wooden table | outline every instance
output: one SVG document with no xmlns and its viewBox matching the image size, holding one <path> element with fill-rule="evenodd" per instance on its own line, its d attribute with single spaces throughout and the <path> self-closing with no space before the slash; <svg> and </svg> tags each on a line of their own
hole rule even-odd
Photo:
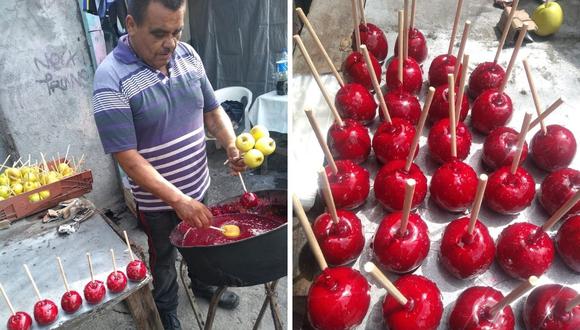
<svg viewBox="0 0 580 330">
<path fill-rule="evenodd" d="M 79 311 L 71 315 L 64 313 L 60 306 L 60 300 L 65 288 L 59 273 L 56 257 L 61 257 L 70 287 L 83 295 L 83 288 L 90 279 L 86 253 L 91 252 L 95 278 L 104 282 L 113 269 L 112 261 L 109 249 L 114 249 L 118 267 L 124 271 L 126 266 L 130 261 L 129 253 L 124 242 L 109 224 L 109 220 L 96 211 L 93 216 L 82 223 L 77 231 L 70 235 L 58 235 L 56 228 L 62 223 L 42 224 L 37 216 L 14 222 L 10 229 L 0 231 L 0 282 L 5 288 L 15 309 L 27 312 L 33 317 L 33 307 L 36 301 L 36 296 L 23 267 L 24 262 L 28 265 L 43 298 L 53 300 L 59 306 L 59 317 L 56 322 L 47 327 L 41 327 L 33 321 L 33 329 L 49 329 L 63 327 L 74 328 L 100 310 L 111 307 L 122 301 L 126 301 L 138 329 L 163 329 L 148 285 L 152 280 L 150 275 L 140 283 L 129 282 L 127 288 L 120 294 L 107 293 L 103 302 L 97 305 L 89 305 L 85 300 Z M 6 322 L 11 313 L 3 300 L 0 309 L 0 323 Z"/>
</svg>

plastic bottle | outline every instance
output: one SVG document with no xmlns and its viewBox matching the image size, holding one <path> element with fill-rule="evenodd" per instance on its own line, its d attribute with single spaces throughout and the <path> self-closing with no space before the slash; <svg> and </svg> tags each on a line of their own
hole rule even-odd
<svg viewBox="0 0 580 330">
<path fill-rule="evenodd" d="M 277 81 L 276 86 L 276 90 L 278 95 L 287 95 L 288 85 L 288 78 L 287 74 L 288 68 L 288 59 L 287 50 L 284 48 L 278 55 L 276 61 L 276 79 Z"/>
</svg>

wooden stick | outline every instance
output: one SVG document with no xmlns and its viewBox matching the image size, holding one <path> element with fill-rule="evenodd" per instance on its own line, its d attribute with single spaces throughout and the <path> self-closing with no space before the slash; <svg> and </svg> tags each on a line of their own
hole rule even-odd
<svg viewBox="0 0 580 330">
<path fill-rule="evenodd" d="M 420 117 L 416 128 L 415 135 L 412 142 L 407 158 L 405 167 L 405 171 L 408 172 L 410 169 L 413 162 L 416 150 L 419 144 L 419 142 L 429 111 L 433 98 L 435 90 L 433 87 L 429 87 L 428 93 L 424 105 L 423 110 Z"/>
<path fill-rule="evenodd" d="M 410 19 L 409 28 L 411 31 L 414 27 L 414 24 L 416 8 L 416 0 L 412 0 L 411 5 L 411 12 Z"/>
<path fill-rule="evenodd" d="M 458 24 L 460 19 L 463 1 L 464 0 L 458 0 L 455 15 L 454 21 L 453 23 L 451 35 L 448 50 L 448 55 L 452 55 L 452 53 L 456 36 L 457 32 Z"/>
<path fill-rule="evenodd" d="M 531 118 L 531 113 L 526 112 L 518 138 L 516 153 L 513 159 L 510 170 L 511 174 L 515 174 L 519 165 L 523 148 L 525 142 L 525 138 L 528 131 Z"/>
<path fill-rule="evenodd" d="M 512 20 L 515 15 L 518 6 L 519 0 L 514 0 L 512 4 L 511 10 L 507 20 L 504 26 L 502 34 L 495 57 L 493 63 L 497 63 L 498 60 L 501 52 L 506 40 L 508 32 L 509 32 Z"/>
<path fill-rule="evenodd" d="M 520 297 L 535 286 L 536 286 L 538 282 L 538 278 L 535 276 L 530 276 L 527 281 L 524 282 L 514 289 L 506 296 L 495 305 L 489 310 L 491 316 L 495 317 L 495 315 Z"/>
<path fill-rule="evenodd" d="M 243 188 L 244 192 L 246 193 L 248 192 L 244 181 L 242 176 L 241 172 L 239 172 L 237 173 Z"/>
<path fill-rule="evenodd" d="M 129 239 L 128 238 L 127 232 L 125 230 L 123 231 L 125 239 L 130 255 L 132 261 L 134 261 L 135 260 L 134 255 L 132 251 L 132 250 Z"/>
<path fill-rule="evenodd" d="M 456 98 L 455 105 L 455 120 L 457 126 L 460 120 L 462 107 L 462 101 L 464 96 L 465 88 L 465 82 L 467 74 L 467 70 L 469 63 L 469 54 L 463 55 L 463 60 L 460 80 L 458 88 L 458 94 Z M 454 75 L 455 79 L 458 76 Z"/>
<path fill-rule="evenodd" d="M 57 163 L 56 161 L 57 169 L 58 169 L 61 163 L 60 160 L 60 154 L 61 153 L 57 152 Z"/>
<path fill-rule="evenodd" d="M 398 15 L 398 24 L 399 28 L 398 45 L 398 77 L 401 84 L 402 86 L 403 84 L 403 69 L 404 45 L 403 47 L 404 39 L 404 12 L 403 10 L 399 10 Z"/>
<path fill-rule="evenodd" d="M 532 95 L 537 115 L 540 117 L 542 112 L 541 105 L 539 98 L 531 72 L 528 63 L 526 59 L 524 59 L 523 64 L 528 82 Z M 545 124 L 543 120 L 540 120 L 541 129 L 544 135 L 548 132 L 547 131 Z"/>
<path fill-rule="evenodd" d="M 530 123 L 530 130 L 536 126 L 549 115 L 554 111 L 561 105 L 564 103 L 564 102 L 561 97 L 554 102 L 545 110 L 543 111 L 541 115 Z"/>
<path fill-rule="evenodd" d="M 366 27 L 367 23 L 364 11 L 364 1 L 366 0 L 362 0 L 358 1 L 358 3 L 359 7 L 358 8 L 360 14 L 362 23 L 363 23 Z"/>
<path fill-rule="evenodd" d="M 332 193 L 326 172 L 323 167 L 319 172 L 319 180 L 322 186 L 321 188 L 326 205 L 329 212 L 334 223 L 337 224 L 339 223 L 339 219 L 337 213 L 336 207 L 334 202 Z"/>
<path fill-rule="evenodd" d="M 451 138 L 451 154 L 453 158 L 457 157 L 456 129 L 455 110 L 455 102 L 454 79 L 453 74 L 448 74 L 448 92 L 449 114 L 449 118 Z"/>
<path fill-rule="evenodd" d="M 19 157 L 13 164 L 12 167 L 16 167 L 16 165 L 20 162 L 21 164 L 21 158 L 23 157 Z"/>
<path fill-rule="evenodd" d="M 366 45 L 361 45 L 361 51 L 365 60 L 367 67 L 370 68 L 369 74 L 377 97 L 379 100 L 380 107 L 386 121 L 386 122 L 391 123 L 392 121 L 381 89 L 373 68 L 370 56 Z"/>
<path fill-rule="evenodd" d="M 87 261 L 88 259 L 89 268 L 90 272 L 91 282 L 94 282 L 94 274 L 92 262 L 90 253 L 86 253 Z"/>
<path fill-rule="evenodd" d="M 322 251 L 315 237 L 310 224 L 298 197 L 293 193 L 292 196 L 295 215 L 297 216 L 305 233 L 310 246 L 315 257 L 322 271 L 329 267 L 324 257 Z"/>
<path fill-rule="evenodd" d="M 36 295 L 38 301 L 42 300 L 39 290 L 35 282 L 27 265 L 25 263 L 23 266 L 32 285 Z"/>
<path fill-rule="evenodd" d="M 407 231 L 408 222 L 412 204 L 413 198 L 416 182 L 414 179 L 408 179 L 405 183 L 405 194 L 403 207 L 400 227 L 398 232 L 400 236 L 404 236 Z"/>
<path fill-rule="evenodd" d="M 359 0 L 351 0 L 352 12 L 353 24 L 354 28 L 355 40 L 355 51 L 359 51 L 361 43 L 359 27 L 359 21 L 357 11 L 357 1 Z"/>
<path fill-rule="evenodd" d="M 477 189 L 475 198 L 471 213 L 468 227 L 467 232 L 470 235 L 472 235 L 475 228 L 484 195 L 485 190 L 487 183 L 489 177 L 485 174 L 481 174 L 479 177 Z"/>
<path fill-rule="evenodd" d="M 576 306 L 580 305 L 580 295 L 579 293 L 576 297 L 569 301 L 565 308 L 565 312 L 568 313 L 572 311 Z"/>
<path fill-rule="evenodd" d="M 377 268 L 375 264 L 371 262 L 367 262 L 364 266 L 365 272 L 369 273 L 387 290 L 388 294 L 392 295 L 397 302 L 403 306 L 407 304 L 408 300 L 381 271 Z"/>
<path fill-rule="evenodd" d="M 296 35 L 293 38 L 301 51 L 318 85 L 320 90 L 324 97 L 335 118 L 335 119 L 339 126 L 343 126 L 344 124 L 334 104 L 334 103 L 326 89 L 321 79 L 319 74 L 312 61 L 300 37 Z M 351 0 L 356 1 L 358 0 Z"/>
<path fill-rule="evenodd" d="M 67 148 L 64 159 L 64 163 L 67 163 L 67 159 L 70 149 L 70 143 L 69 145 L 68 143 Z"/>
<path fill-rule="evenodd" d="M 296 11 L 299 18 L 303 23 L 306 27 L 310 33 L 323 56 L 326 62 L 330 68 L 333 74 L 339 83 L 340 87 L 344 87 L 345 84 L 342 78 L 321 42 L 318 36 L 313 27 L 301 8 L 297 8 Z"/>
<path fill-rule="evenodd" d="M 46 160 L 43 153 L 41 151 L 40 153 L 41 157 L 44 168 L 45 173 L 46 172 L 48 172 L 51 170 L 48 167 Z"/>
<path fill-rule="evenodd" d="M 82 169 L 82 165 L 85 157 L 85 154 L 82 154 L 80 159 L 79 160 L 77 164 L 78 169 Z M 78 173 L 79 172 L 76 167 L 74 171 Z"/>
<path fill-rule="evenodd" d="M 28 154 L 28 159 L 26 163 L 23 165 L 29 166 L 31 162 L 31 154 Z"/>
<path fill-rule="evenodd" d="M 112 249 L 110 249 L 111 257 L 112 257 L 112 261 L 113 265 L 114 273 L 117 273 L 117 266 L 115 258 L 114 250 Z"/>
<path fill-rule="evenodd" d="M 332 171 L 334 175 L 338 174 L 338 169 L 329 148 L 325 141 L 321 130 L 317 122 L 312 113 L 312 109 L 305 109 L 304 111 L 306 115 L 320 145 Z"/>
<path fill-rule="evenodd" d="M 527 23 L 523 23 L 523 25 L 518 36 L 510 61 L 506 70 L 505 76 L 499 89 L 500 94 L 501 92 L 502 94 L 506 86 L 517 58 L 517 55 L 522 44 L 524 38 L 527 33 L 527 29 L 528 27 Z"/>
<path fill-rule="evenodd" d="M 65 274 L 62 262 L 60 257 L 56 257 L 58 264 L 60 273 L 63 280 L 65 286 L 66 292 L 70 292 L 70 288 Z"/>
<path fill-rule="evenodd" d="M 409 0 L 404 0 L 404 15 L 403 24 L 404 28 L 403 33 L 404 38 L 403 43 L 403 57 L 405 61 L 408 59 L 408 55 L 409 29 Z"/>
<path fill-rule="evenodd" d="M 4 162 L 3 162 L 1 166 L 0 164 L 0 169 L 4 168 L 6 163 L 8 162 L 11 156 L 12 155 L 8 155 Z"/>
<path fill-rule="evenodd" d="M 12 316 L 16 314 L 16 312 L 10 300 L 9 299 L 7 294 L 4 288 L 0 282 L 0 291 L 10 310 Z"/>
<path fill-rule="evenodd" d="M 454 68 L 454 77 L 457 82 L 457 78 L 459 73 L 459 68 L 462 58 L 463 58 L 467 40 L 469 33 L 471 22 L 472 21 L 467 20 L 464 25 L 464 28 L 460 45 Z M 462 75 L 464 75 L 463 71 L 462 70 Z"/>
<path fill-rule="evenodd" d="M 573 208 L 580 199 L 580 191 L 578 191 L 570 198 L 546 221 L 542 227 L 542 230 L 547 232 L 554 226 L 556 222 L 560 220 L 569 210 Z"/>
</svg>

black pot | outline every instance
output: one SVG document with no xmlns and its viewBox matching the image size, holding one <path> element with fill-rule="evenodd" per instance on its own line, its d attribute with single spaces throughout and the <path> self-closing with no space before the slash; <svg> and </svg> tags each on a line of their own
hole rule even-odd
<svg viewBox="0 0 580 330">
<path fill-rule="evenodd" d="M 273 230 L 257 236 L 223 245 L 195 247 L 184 247 L 180 246 L 182 236 L 180 232 L 174 229 L 170 237 L 172 244 L 177 247 L 187 263 L 192 276 L 209 285 L 236 287 L 245 286 L 251 286 L 269 282 L 287 275 L 287 222 Z M 285 190 L 254 191 L 260 198 L 268 201 L 281 213 L 286 214 L 287 199 Z M 219 203 L 221 205 L 237 201 L 240 197 L 235 197 Z"/>
</svg>

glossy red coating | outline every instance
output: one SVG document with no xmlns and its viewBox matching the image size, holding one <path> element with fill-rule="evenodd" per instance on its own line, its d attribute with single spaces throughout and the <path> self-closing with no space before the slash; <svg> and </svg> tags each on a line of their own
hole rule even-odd
<svg viewBox="0 0 580 330">
<path fill-rule="evenodd" d="M 103 282 L 98 280 L 94 280 L 87 283 L 83 291 L 85 300 L 90 304 L 98 304 L 104 299 L 106 292 L 105 286 Z"/>
<path fill-rule="evenodd" d="M 471 74 L 468 84 L 468 93 L 472 99 L 476 99 L 480 94 L 489 89 L 495 89 L 499 88 L 501 84 L 505 77 L 505 71 L 499 64 L 491 62 L 486 62 L 479 64 Z"/>
<path fill-rule="evenodd" d="M 370 287 L 366 279 L 358 271 L 348 267 L 337 267 L 335 268 L 327 268 L 320 273 L 314 280 L 309 291 L 307 301 L 307 312 L 310 323 L 315 329 L 322 330 L 331 330 L 352 329 L 361 323 L 366 315 L 370 304 Z"/>
<path fill-rule="evenodd" d="M 550 125 L 546 127 L 548 132 L 545 136 L 541 130 L 536 133 L 532 139 L 530 145 L 530 150 L 532 158 L 537 167 L 550 172 L 567 167 L 572 161 L 575 155 L 577 146 L 575 138 L 572 132 L 563 126 L 557 125 Z"/>
<path fill-rule="evenodd" d="M 336 225 L 329 213 L 324 213 L 317 217 L 313 224 L 313 231 L 324 255 L 326 261 L 330 264 L 336 266 L 347 264 L 355 260 L 361 253 L 364 247 L 365 241 L 362 230 L 362 225 L 360 219 L 352 212 L 345 210 L 337 210 L 339 221 Z"/>
<path fill-rule="evenodd" d="M 351 119 L 344 119 L 342 127 L 335 123 L 330 126 L 327 136 L 327 144 L 335 160 L 343 160 L 347 159 L 357 163 L 362 163 L 368 158 L 371 148 L 371 141 L 368 129 L 363 124 Z"/>
<path fill-rule="evenodd" d="M 113 293 L 119 293 L 123 291 L 126 287 L 127 285 L 127 278 L 123 272 L 121 271 L 117 271 L 115 272 L 111 272 L 107 278 L 106 285 L 107 285 L 107 289 Z"/>
<path fill-rule="evenodd" d="M 374 185 L 375 198 L 379 201 L 384 208 L 388 210 L 402 210 L 404 201 L 405 184 L 407 179 L 414 179 L 416 182 L 411 208 L 414 209 L 423 202 L 427 191 L 427 179 L 419 167 L 415 163 L 411 164 L 409 171 L 405 171 L 406 160 L 395 160 L 386 164 L 380 169 L 375 178 Z"/>
<path fill-rule="evenodd" d="M 488 134 L 495 128 L 503 126 L 508 122 L 512 115 L 513 107 L 511 99 L 505 92 L 501 93 L 495 89 L 490 89 L 482 93 L 474 102 L 472 106 L 472 112 L 471 121 L 473 128 L 483 134 Z"/>
<path fill-rule="evenodd" d="M 10 330 L 28 330 L 31 328 L 32 324 L 32 319 L 30 315 L 25 312 L 17 312 L 13 315 L 11 315 L 7 322 L 7 329 Z"/>
<path fill-rule="evenodd" d="M 132 261 L 126 266 L 126 272 L 128 277 L 130 281 L 136 282 L 140 282 L 141 281 L 146 277 L 147 273 L 147 269 L 146 264 L 142 261 L 137 259 Z"/>
<path fill-rule="evenodd" d="M 497 242 L 497 260 L 502 269 L 509 275 L 515 278 L 526 279 L 533 275 L 538 277 L 547 271 L 551 265 L 554 257 L 554 246 L 549 236 L 539 227 L 529 223 L 521 222 L 510 225 L 502 230 Z"/>
<path fill-rule="evenodd" d="M 70 291 L 65 292 L 61 298 L 61 307 L 65 312 L 70 314 L 74 313 L 81 307 L 83 300 L 81 296 L 77 291 L 72 290 Z"/>
<path fill-rule="evenodd" d="M 490 287 L 474 286 L 463 291 L 457 299 L 453 308 L 450 314 L 449 325 L 449 330 L 462 330 L 466 329 L 475 330 L 513 330 L 515 327 L 515 319 L 513 311 L 509 305 L 498 312 L 494 319 L 489 310 L 505 297 L 502 293 Z"/>
<path fill-rule="evenodd" d="M 374 134 L 372 141 L 372 146 L 376 157 L 379 162 L 383 164 L 393 160 L 405 160 L 409 153 L 411 145 L 415 135 L 415 126 L 406 120 L 399 118 L 393 118 L 391 123 L 386 122 L 382 122 Z M 419 147 L 415 152 L 415 156 L 417 155 Z"/>
<path fill-rule="evenodd" d="M 471 235 L 467 233 L 470 217 L 462 217 L 449 223 L 446 228 L 441 241 L 440 254 L 440 260 L 443 266 L 454 276 L 460 279 L 469 279 L 484 273 L 490 267 L 493 262 L 495 254 L 495 247 L 493 238 L 490 235 L 486 226 L 481 221 L 477 220 L 474 231 Z"/>
<path fill-rule="evenodd" d="M 373 89 L 372 83 L 366 63 L 363 54 L 359 52 L 352 52 L 345 60 L 342 65 L 341 69 L 343 73 L 344 78 L 347 83 L 357 83 L 362 85 L 369 90 Z M 373 68 L 375 72 L 378 81 L 380 82 L 382 73 L 381 66 L 375 57 L 371 54 L 369 54 Z"/>
<path fill-rule="evenodd" d="M 408 303 L 404 306 L 400 305 L 391 295 L 386 295 L 384 299 L 382 307 L 383 311 L 383 317 L 389 329 L 419 329 L 426 330 L 437 329 L 442 317 L 443 309 L 441 294 L 435 283 L 424 277 L 419 275 L 404 275 L 394 282 L 395 287 L 408 299 Z"/>
<path fill-rule="evenodd" d="M 448 84 L 443 84 L 436 88 L 430 108 L 428 118 L 429 122 L 433 123 L 445 118 L 449 118 L 449 93 Z M 469 111 L 469 104 L 467 96 L 464 93 L 462 100 L 460 116 L 460 122 L 464 121 Z M 459 90 L 458 87 L 455 87 L 455 96 L 457 99 Z"/>
<path fill-rule="evenodd" d="M 557 284 L 547 284 L 534 289 L 527 298 L 523 310 L 523 317 L 524 323 L 527 329 L 542 330 L 575 330 L 580 329 L 580 305 L 573 308 L 570 312 L 566 312 L 565 308 L 569 301 L 576 297 L 578 294 L 574 289 Z"/>
<path fill-rule="evenodd" d="M 497 212 L 503 214 L 517 214 L 532 204 L 535 194 L 535 182 L 531 174 L 522 167 L 519 166 L 515 174 L 511 174 L 510 169 L 511 166 L 505 166 L 498 169 L 490 175 L 487 186 L 485 191 L 484 202 L 488 207 Z"/>
<path fill-rule="evenodd" d="M 372 248 L 377 259 L 387 270 L 397 273 L 406 273 L 411 272 L 419 267 L 429 252 L 430 244 L 428 229 L 426 224 L 420 216 L 414 213 L 410 214 L 406 232 L 402 236 L 399 232 L 402 214 L 402 212 L 396 211 L 384 217 L 381 222 L 374 237 Z"/>
<path fill-rule="evenodd" d="M 556 247 L 560 256 L 567 266 L 576 272 L 580 273 L 580 250 L 579 246 L 580 238 L 580 215 L 574 215 L 566 220 L 559 229 L 555 241 Z"/>
<path fill-rule="evenodd" d="M 548 214 L 552 215 L 558 209 L 580 189 L 580 171 L 570 168 L 565 168 L 556 171 L 548 175 L 541 184 L 540 202 Z M 580 202 L 579 202 L 566 214 L 574 214 L 580 212 Z"/>
<path fill-rule="evenodd" d="M 502 126 L 492 130 L 489 135 L 485 139 L 483 149 L 482 160 L 488 169 L 493 170 L 503 166 L 511 166 L 514 157 L 516 152 L 518 136 L 519 132 L 510 127 Z M 519 164 L 521 165 L 527 157 L 528 151 L 528 145 L 525 141 Z"/>
<path fill-rule="evenodd" d="M 375 25 L 371 23 L 361 24 L 359 26 L 361 44 L 365 44 L 369 51 L 379 62 L 383 62 L 386 58 L 388 54 L 388 44 L 386 36 L 382 29 Z M 353 51 L 356 44 L 355 39 L 354 33 L 353 32 L 352 39 Z"/>
<path fill-rule="evenodd" d="M 472 141 L 472 137 L 470 132 L 466 125 L 462 122 L 459 122 L 456 127 L 456 145 L 457 157 L 453 157 L 451 154 L 451 130 L 449 118 L 443 118 L 434 124 L 429 132 L 427 144 L 428 142 L 429 153 L 432 159 L 439 163 L 443 163 L 451 161 L 454 159 L 465 160 L 469 154 Z"/>
<path fill-rule="evenodd" d="M 422 32 L 415 28 L 410 28 L 409 31 L 408 52 L 408 56 L 413 59 L 420 64 L 425 61 L 428 55 L 428 49 L 426 44 L 426 40 Z M 395 45 L 394 53 L 398 55 L 398 48 L 399 42 L 397 37 Z"/>
<path fill-rule="evenodd" d="M 35 303 L 34 308 L 34 313 L 33 313 L 35 321 L 40 325 L 47 325 L 53 323 L 58 317 L 58 308 L 56 304 L 52 301 L 48 299 L 44 299 Z"/>
<path fill-rule="evenodd" d="M 399 89 L 388 92 L 383 96 L 391 118 L 399 118 L 404 119 L 410 122 L 414 125 L 418 123 L 421 112 L 421 106 L 417 97 L 407 92 Z M 385 120 L 382 113 L 380 110 L 379 114 L 382 122 Z"/>
<path fill-rule="evenodd" d="M 402 89 L 407 92 L 413 94 L 418 94 L 420 91 L 423 83 L 422 76 L 422 70 L 419 65 L 414 59 L 410 57 L 405 61 L 403 63 L 403 84 L 399 81 L 398 72 L 398 64 L 399 60 L 397 56 L 391 60 L 387 67 L 386 76 L 386 86 L 389 91 L 396 90 Z"/>
<path fill-rule="evenodd" d="M 251 192 L 246 192 L 241 195 L 240 200 L 240 204 L 244 207 L 248 209 L 254 208 L 254 207 L 258 206 L 259 202 L 259 199 L 257 195 Z"/>
<path fill-rule="evenodd" d="M 325 167 L 326 172 L 330 185 L 334 201 L 337 208 L 346 209 L 350 210 L 359 207 L 365 202 L 370 190 L 369 172 L 364 168 L 349 160 L 340 160 L 335 162 L 338 169 L 338 174 L 334 175 L 329 165 Z"/>
<path fill-rule="evenodd" d="M 454 74 L 454 72 L 456 61 L 456 57 L 453 55 L 443 54 L 434 58 L 430 65 L 428 73 L 429 85 L 436 88 L 440 86 L 448 83 L 448 74 Z M 458 76 L 456 80 L 456 85 L 460 81 L 462 65 L 460 63 Z"/>
<path fill-rule="evenodd" d="M 474 170 L 467 164 L 459 160 L 454 160 L 444 164 L 438 168 L 432 176 L 430 189 L 431 197 L 441 208 L 453 212 L 462 212 L 471 206 L 474 200 L 477 186 L 477 176 Z"/>
<path fill-rule="evenodd" d="M 352 119 L 364 124 L 370 123 L 376 116 L 377 108 L 377 104 L 373 96 L 363 85 L 356 83 L 352 83 L 350 84 L 346 84 L 340 88 L 335 97 L 335 105 L 342 119 Z"/>
</svg>

